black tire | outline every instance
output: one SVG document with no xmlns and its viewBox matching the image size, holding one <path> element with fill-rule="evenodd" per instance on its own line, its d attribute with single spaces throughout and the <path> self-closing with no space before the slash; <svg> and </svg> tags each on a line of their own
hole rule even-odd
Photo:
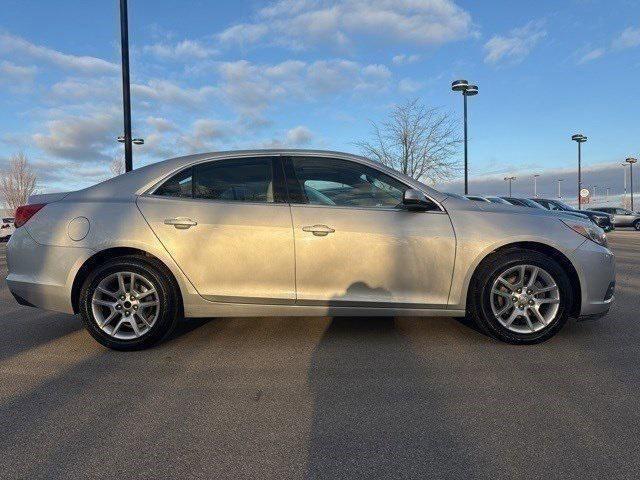
<svg viewBox="0 0 640 480">
<path fill-rule="evenodd" d="M 633 227 L 638 231 L 640 231 L 640 220 L 636 220 L 633 224 Z"/>
<path fill-rule="evenodd" d="M 82 287 L 79 299 L 79 309 L 84 326 L 95 339 L 104 346 L 111 349 L 125 351 L 146 349 L 160 341 L 170 334 L 182 316 L 181 303 L 179 297 L 179 290 L 173 278 L 164 265 L 157 261 L 149 258 L 134 255 L 113 258 L 98 266 L 86 279 Z M 99 327 L 92 310 L 92 298 L 98 284 L 105 278 L 117 272 L 131 272 L 149 279 L 156 288 L 159 308 L 158 317 L 146 333 L 134 339 L 119 339 L 109 335 Z"/>
<path fill-rule="evenodd" d="M 523 249 L 514 249 L 500 252 L 485 259 L 479 267 L 471 283 L 468 298 L 467 314 L 473 319 L 481 330 L 491 336 L 502 341 L 513 344 L 534 344 L 546 341 L 557 333 L 565 324 L 571 311 L 574 295 L 570 280 L 563 268 L 556 260 L 540 252 Z M 536 332 L 526 333 L 513 332 L 504 326 L 498 321 L 493 313 L 490 302 L 491 290 L 494 282 L 501 273 L 510 268 L 520 265 L 530 265 L 542 268 L 552 276 L 558 286 L 560 302 L 556 315 L 546 327 Z"/>
</svg>

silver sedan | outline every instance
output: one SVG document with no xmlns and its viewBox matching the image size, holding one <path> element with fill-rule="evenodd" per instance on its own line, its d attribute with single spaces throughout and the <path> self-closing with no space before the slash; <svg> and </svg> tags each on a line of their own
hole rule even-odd
<svg viewBox="0 0 640 480">
<path fill-rule="evenodd" d="M 557 217 L 545 211 L 501 204 L 472 202 L 439 192 L 382 165 L 357 156 L 333 152 L 282 150 L 227 152 L 189 156 L 153 164 L 80 191 L 37 196 L 16 212 L 16 230 L 8 244 L 8 286 L 20 304 L 80 315 L 91 336 L 107 347 L 125 350 L 145 348 L 165 337 L 182 317 L 359 315 L 368 316 L 470 316 L 487 333 L 506 342 L 526 344 L 544 341 L 559 331 L 569 317 L 600 316 L 608 311 L 614 296 L 614 260 L 603 231 L 589 221 Z"/>
</svg>

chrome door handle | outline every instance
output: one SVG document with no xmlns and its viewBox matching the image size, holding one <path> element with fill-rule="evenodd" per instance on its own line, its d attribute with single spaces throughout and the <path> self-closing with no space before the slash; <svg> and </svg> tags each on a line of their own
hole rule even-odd
<svg viewBox="0 0 640 480">
<path fill-rule="evenodd" d="M 301 228 L 305 232 L 310 232 L 314 234 L 316 236 L 325 236 L 329 234 L 330 233 L 334 233 L 335 231 L 336 230 L 332 228 L 325 225 L 315 225 L 311 226 L 305 226 Z"/>
<path fill-rule="evenodd" d="M 185 217 L 178 217 L 174 218 L 164 219 L 164 225 L 171 225 L 178 229 L 187 229 L 193 226 L 197 226 L 197 222 L 189 218 Z"/>
</svg>

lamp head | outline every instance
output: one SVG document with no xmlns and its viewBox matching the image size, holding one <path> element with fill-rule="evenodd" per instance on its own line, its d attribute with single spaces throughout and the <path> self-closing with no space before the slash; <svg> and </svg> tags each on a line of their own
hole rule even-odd
<svg viewBox="0 0 640 480">
<path fill-rule="evenodd" d="M 475 85 L 469 85 L 463 92 L 464 95 L 469 96 L 473 96 L 478 94 L 478 87 Z"/>
<path fill-rule="evenodd" d="M 463 79 L 459 80 L 453 81 L 451 87 L 453 91 L 463 91 L 467 90 L 468 86 L 468 81 Z"/>
</svg>

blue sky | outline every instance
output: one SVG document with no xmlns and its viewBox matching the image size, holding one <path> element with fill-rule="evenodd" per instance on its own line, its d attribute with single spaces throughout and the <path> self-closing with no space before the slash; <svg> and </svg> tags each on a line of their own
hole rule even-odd
<svg viewBox="0 0 640 480">
<path fill-rule="evenodd" d="M 549 183 L 541 182 L 541 190 L 555 191 L 556 172 L 567 176 L 566 189 L 570 189 L 576 146 L 568 139 L 572 133 L 582 132 L 590 138 L 583 151 L 587 173 L 608 170 L 612 191 L 622 191 L 622 175 L 609 175 L 625 157 L 640 155 L 639 99 L 634 80 L 640 73 L 640 2 L 583 0 L 548 1 L 358 0 L 334 1 L 312 0 L 251 1 L 129 0 L 130 19 L 133 125 L 134 136 L 145 137 L 146 145 L 135 148 L 135 166 L 182 154 L 211 150 L 281 146 L 357 151 L 352 142 L 368 137 L 370 120 L 382 120 L 391 105 L 413 97 L 461 116 L 461 97 L 449 91 L 450 81 L 463 77 L 479 85 L 480 95 L 470 100 L 471 175 L 478 186 L 509 173 L 525 178 L 533 172 L 546 171 Z M 108 177 L 111 160 L 122 153 L 114 138 L 121 134 L 121 107 L 118 2 L 2 0 L 0 19 L 0 166 L 13 153 L 23 149 L 39 171 L 41 190 L 76 189 Z M 459 190 L 459 182 L 447 187 Z"/>
</svg>

